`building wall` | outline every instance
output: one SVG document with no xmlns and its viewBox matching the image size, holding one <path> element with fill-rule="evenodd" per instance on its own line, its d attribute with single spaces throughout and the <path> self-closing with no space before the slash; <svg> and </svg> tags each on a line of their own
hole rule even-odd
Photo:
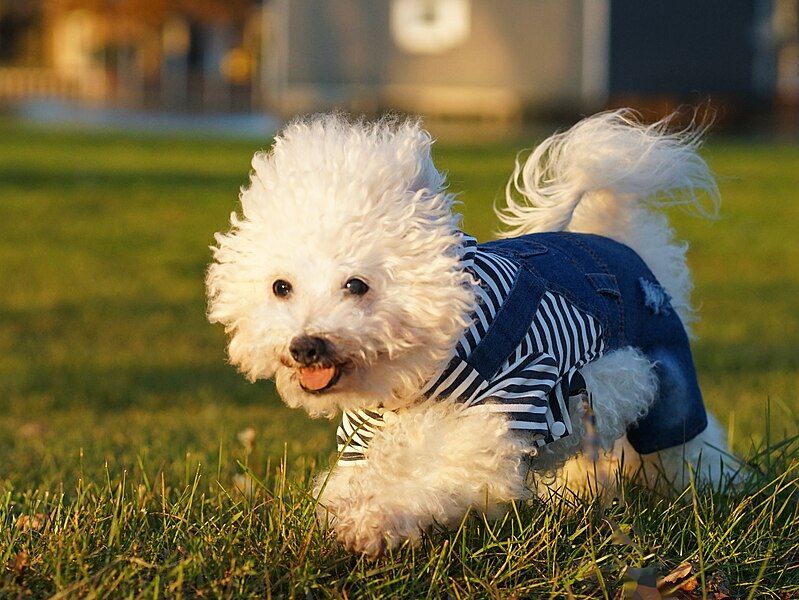
<svg viewBox="0 0 799 600">
<path fill-rule="evenodd" d="M 288 10 L 288 35 L 285 41 L 285 80 L 274 87 L 282 92 L 281 104 L 305 110 L 320 108 L 336 103 L 398 108 L 402 110 L 464 114 L 515 114 L 524 107 L 578 106 L 581 100 L 582 60 L 582 0 L 463 0 L 470 12 L 468 35 L 459 43 L 441 52 L 413 52 L 401 47 L 392 31 L 397 25 L 396 13 L 392 23 L 393 3 L 405 0 L 337 0 L 333 3 L 314 0 L 284 0 L 282 6 Z"/>
</svg>

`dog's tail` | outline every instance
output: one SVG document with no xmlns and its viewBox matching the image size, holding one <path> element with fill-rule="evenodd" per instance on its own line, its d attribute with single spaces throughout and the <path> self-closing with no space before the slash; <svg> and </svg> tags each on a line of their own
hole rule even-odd
<svg viewBox="0 0 799 600">
<path fill-rule="evenodd" d="M 657 208 L 674 205 L 684 206 L 703 216 L 716 216 L 719 204 L 718 188 L 709 168 L 698 152 L 706 126 L 693 126 L 675 133 L 668 132 L 672 116 L 650 125 L 641 124 L 633 111 L 623 109 L 598 114 L 579 122 L 568 131 L 554 135 L 540 144 L 523 164 L 518 160 L 506 188 L 506 206 L 498 212 L 499 219 L 509 228 L 500 235 L 507 237 L 537 232 L 566 230 L 599 234 L 615 239 L 633 248 L 644 260 L 672 297 L 672 303 L 687 325 L 692 319 L 690 304 L 691 278 L 685 262 L 686 244 L 676 242 L 666 217 Z"/>
</svg>

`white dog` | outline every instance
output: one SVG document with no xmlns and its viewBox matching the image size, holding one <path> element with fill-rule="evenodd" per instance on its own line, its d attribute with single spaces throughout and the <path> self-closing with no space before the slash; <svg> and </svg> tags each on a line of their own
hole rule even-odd
<svg viewBox="0 0 799 600">
<path fill-rule="evenodd" d="M 223 323 L 230 337 L 229 358 L 251 380 L 273 377 L 286 404 L 306 409 L 311 416 L 344 416 L 338 431 L 339 461 L 317 480 L 320 513 L 350 550 L 373 556 L 419 535 L 433 524 L 456 524 L 471 508 L 491 512 L 510 500 L 542 495 L 599 491 L 615 481 L 614 468 L 654 485 L 684 489 L 693 473 L 703 482 L 719 484 L 733 472 L 721 428 L 703 410 L 684 329 L 693 321 L 685 244 L 678 242 L 657 205 L 684 203 L 702 212 L 716 212 L 717 187 L 698 151 L 699 133 L 667 134 L 665 121 L 644 127 L 626 110 L 596 115 L 543 142 L 523 165 L 518 164 L 508 185 L 506 209 L 500 213 L 510 239 L 479 246 L 461 231 L 444 175 L 432 164 L 430 135 L 414 120 L 351 121 L 337 114 L 295 120 L 278 135 L 271 150 L 254 155 L 250 185 L 241 192 L 241 214 L 231 214 L 231 231 L 219 235 L 207 279 L 210 321 Z M 698 192 L 710 198 L 711 210 L 703 210 Z"/>
</svg>

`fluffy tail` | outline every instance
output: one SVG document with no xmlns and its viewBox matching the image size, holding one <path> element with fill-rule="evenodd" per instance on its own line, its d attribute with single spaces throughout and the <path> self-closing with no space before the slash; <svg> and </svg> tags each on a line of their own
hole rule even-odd
<svg viewBox="0 0 799 600">
<path fill-rule="evenodd" d="M 506 207 L 498 211 L 499 218 L 509 229 L 500 235 L 507 237 L 537 232 L 566 230 L 600 234 L 617 240 L 633 248 L 645 261 L 672 297 L 672 303 L 687 326 L 692 319 L 690 303 L 691 279 L 685 261 L 686 245 L 677 242 L 665 216 L 655 208 L 679 204 L 703 216 L 716 216 L 719 204 L 718 188 L 709 168 L 698 152 L 705 127 L 693 127 L 674 133 L 668 133 L 671 116 L 651 125 L 640 124 L 632 110 L 623 109 L 598 114 L 579 122 L 568 131 L 554 135 L 540 144 L 523 164 L 518 161 L 506 188 Z"/>
</svg>

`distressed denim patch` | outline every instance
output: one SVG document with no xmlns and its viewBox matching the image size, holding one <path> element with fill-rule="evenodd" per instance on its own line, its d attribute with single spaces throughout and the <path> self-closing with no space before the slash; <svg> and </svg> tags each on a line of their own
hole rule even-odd
<svg viewBox="0 0 799 600">
<path fill-rule="evenodd" d="M 667 291 L 659 284 L 642 277 L 638 279 L 644 295 L 645 304 L 655 315 L 667 315 L 671 314 L 671 298 Z"/>
</svg>

